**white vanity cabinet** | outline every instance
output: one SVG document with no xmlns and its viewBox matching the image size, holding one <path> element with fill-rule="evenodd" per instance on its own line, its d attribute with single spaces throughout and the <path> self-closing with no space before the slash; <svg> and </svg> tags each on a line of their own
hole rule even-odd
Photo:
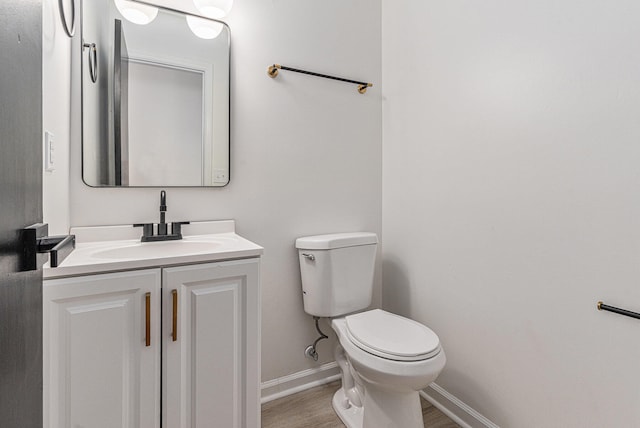
<svg viewBox="0 0 640 428">
<path fill-rule="evenodd" d="M 260 424 L 260 314 L 259 257 L 168 266 L 114 273 L 96 274 L 44 280 L 44 384 L 45 428 L 87 427 L 96 428 L 258 428 Z"/>
<path fill-rule="evenodd" d="M 163 269 L 163 322 L 164 326 L 163 349 L 163 428 L 240 428 L 260 426 L 259 341 L 260 305 L 257 287 L 259 272 L 258 258 L 242 260 L 178 267 Z"/>
<path fill-rule="evenodd" d="M 113 428 L 159 427 L 160 417 L 160 348 L 161 269 L 84 276 L 44 281 L 43 291 L 44 387 L 44 426 L 50 428 L 76 427 Z"/>
</svg>

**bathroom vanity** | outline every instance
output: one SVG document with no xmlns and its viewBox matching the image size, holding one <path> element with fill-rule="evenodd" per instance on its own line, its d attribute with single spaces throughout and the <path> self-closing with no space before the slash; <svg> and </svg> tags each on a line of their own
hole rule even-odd
<svg viewBox="0 0 640 428">
<path fill-rule="evenodd" d="M 184 240 L 140 243 L 140 230 L 129 226 L 118 226 L 71 229 L 77 240 L 76 250 L 57 268 L 44 268 L 44 426 L 49 428 L 66 427 L 155 427 L 174 428 L 198 427 L 251 428 L 260 426 L 260 283 L 259 274 L 261 247 L 235 234 L 234 221 L 191 223 L 183 227 Z"/>
</svg>

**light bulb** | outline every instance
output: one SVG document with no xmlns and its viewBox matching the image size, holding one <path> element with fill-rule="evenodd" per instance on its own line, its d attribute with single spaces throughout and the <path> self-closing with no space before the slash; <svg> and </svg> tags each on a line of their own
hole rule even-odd
<svg viewBox="0 0 640 428">
<path fill-rule="evenodd" d="M 204 16 L 216 19 L 220 19 L 227 15 L 231 9 L 233 4 L 233 0 L 193 0 L 194 4 L 200 13 Z"/>
<path fill-rule="evenodd" d="M 114 0 L 116 7 L 123 17 L 136 24 L 143 25 L 149 24 L 151 22 L 155 19 L 158 13 L 158 8 L 133 2 L 128 0 Z"/>
<path fill-rule="evenodd" d="M 213 39 L 217 37 L 221 32 L 223 28 L 223 25 L 217 22 L 206 19 L 196 17 L 192 16 L 187 16 L 186 19 L 188 25 L 192 32 L 198 37 L 204 39 Z"/>
</svg>

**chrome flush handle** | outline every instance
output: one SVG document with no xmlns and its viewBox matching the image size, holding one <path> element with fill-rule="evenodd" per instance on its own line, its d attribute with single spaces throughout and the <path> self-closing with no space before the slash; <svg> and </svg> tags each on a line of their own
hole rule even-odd
<svg viewBox="0 0 640 428">
<path fill-rule="evenodd" d="M 316 257 L 312 254 L 303 253 L 302 256 L 311 261 L 315 261 Z"/>
</svg>

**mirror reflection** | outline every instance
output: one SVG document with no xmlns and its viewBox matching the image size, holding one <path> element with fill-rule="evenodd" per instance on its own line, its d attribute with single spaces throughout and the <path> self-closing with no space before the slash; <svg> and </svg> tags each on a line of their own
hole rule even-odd
<svg viewBox="0 0 640 428">
<path fill-rule="evenodd" d="M 83 52 L 82 63 L 83 180 L 90 186 L 223 186 L 229 182 L 229 53 L 230 33 L 225 23 L 188 15 L 175 11 L 124 0 L 90 0 L 83 2 L 82 19 Z"/>
</svg>

